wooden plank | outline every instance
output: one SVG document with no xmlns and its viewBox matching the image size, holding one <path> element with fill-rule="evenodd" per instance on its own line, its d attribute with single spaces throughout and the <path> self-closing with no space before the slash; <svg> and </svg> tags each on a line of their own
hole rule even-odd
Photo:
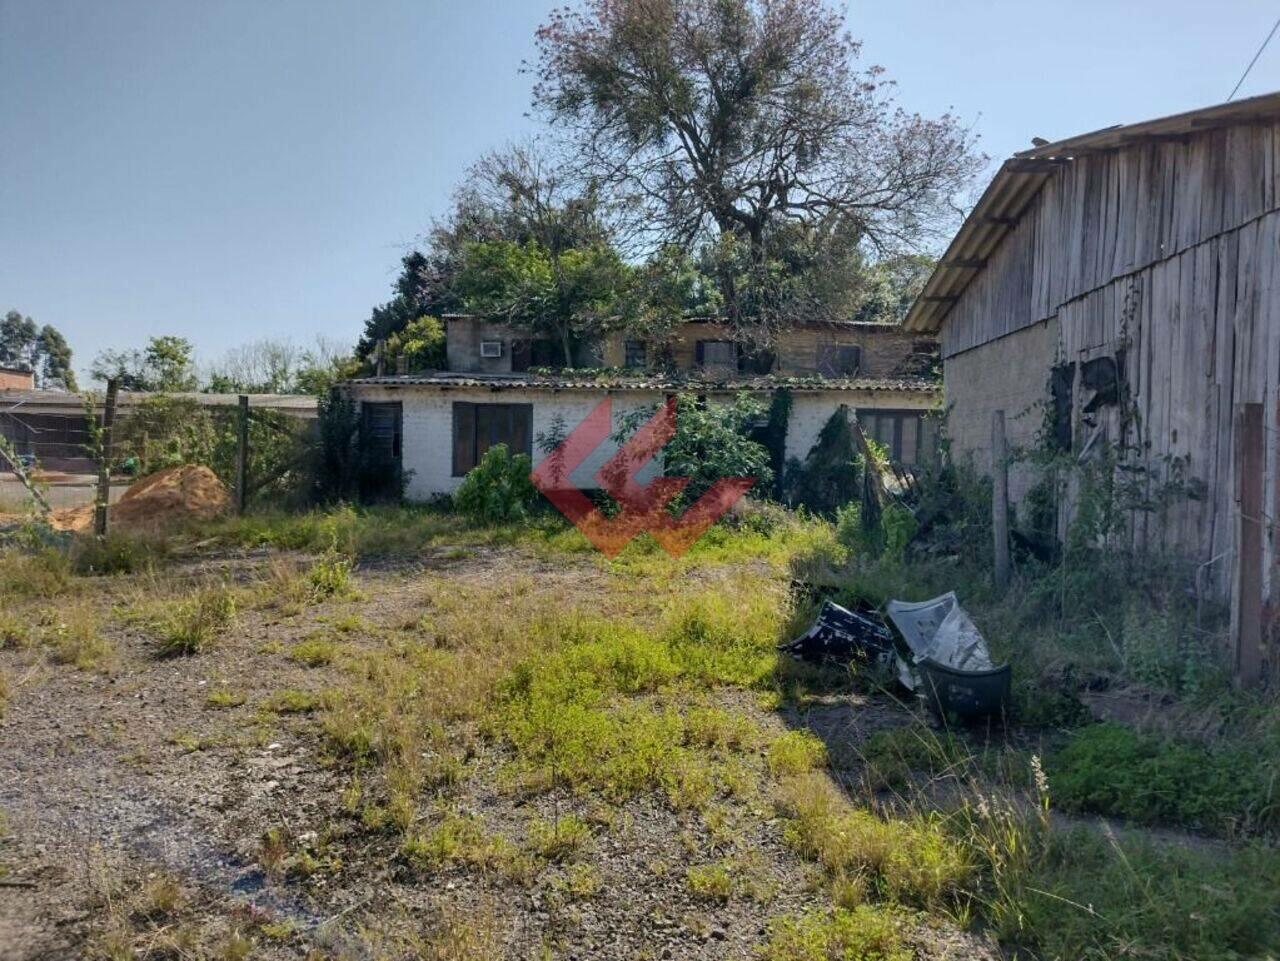
<svg viewBox="0 0 1280 961">
<path fill-rule="evenodd" d="M 1237 506 L 1238 542 L 1232 625 L 1232 647 L 1234 652 L 1237 683 L 1244 687 L 1255 687 L 1261 679 L 1262 657 L 1262 605 L 1263 471 L 1262 456 L 1263 434 L 1263 408 L 1261 404 L 1249 403 L 1238 406 L 1236 417 L 1236 462 L 1238 466 Z"/>
<path fill-rule="evenodd" d="M 249 450 L 249 396 L 241 394 L 238 399 L 238 426 L 235 501 L 237 514 L 243 514 L 246 507 L 248 494 Z"/>
<path fill-rule="evenodd" d="M 101 430 L 101 444 L 94 518 L 94 531 L 97 537 L 105 537 L 108 530 L 108 514 L 110 483 L 110 469 L 112 457 L 112 435 L 118 396 L 118 381 L 114 378 L 107 380 L 107 386 Z"/>
</svg>

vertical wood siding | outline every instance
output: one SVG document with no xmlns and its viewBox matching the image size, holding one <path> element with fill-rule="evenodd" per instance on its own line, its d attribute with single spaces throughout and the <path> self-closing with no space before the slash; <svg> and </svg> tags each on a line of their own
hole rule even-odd
<svg viewBox="0 0 1280 961">
<path fill-rule="evenodd" d="M 1266 431 L 1264 486 L 1267 518 L 1280 517 L 1278 434 L 1280 403 L 1280 124 L 1254 124 L 1207 132 L 1173 142 L 1145 144 L 1076 159 L 1050 179 L 1009 236 L 949 312 L 942 336 L 946 358 L 973 350 L 980 358 L 982 345 L 1054 316 L 1059 330 L 1057 361 L 1078 363 L 1122 350 L 1133 417 L 1088 428 L 1074 411 L 1077 447 L 1088 441 L 1087 431 L 1102 430 L 1102 439 L 1137 450 L 1154 483 L 1177 467 L 1203 494 L 1196 499 L 1176 498 L 1158 510 L 1134 512 L 1129 534 L 1136 549 L 1182 554 L 1206 566 L 1207 580 L 1222 594 L 1229 590 L 1236 533 L 1232 434 L 1236 404 L 1263 403 Z M 1280 580 L 1273 585 L 1276 555 L 1273 536 L 1266 539 L 1268 594 L 1280 599 Z M 959 407 L 966 399 L 949 389 L 949 400 Z"/>
</svg>

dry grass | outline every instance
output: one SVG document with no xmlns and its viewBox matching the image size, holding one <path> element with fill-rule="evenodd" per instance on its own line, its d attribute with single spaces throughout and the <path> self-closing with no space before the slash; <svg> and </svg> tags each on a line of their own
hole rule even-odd
<svg viewBox="0 0 1280 961">
<path fill-rule="evenodd" d="M 54 663 L 72 665 L 83 670 L 109 670 L 116 661 L 115 644 L 100 631 L 100 613 L 90 600 L 82 599 L 63 604 L 46 612 L 41 622 L 41 639 Z"/>
</svg>

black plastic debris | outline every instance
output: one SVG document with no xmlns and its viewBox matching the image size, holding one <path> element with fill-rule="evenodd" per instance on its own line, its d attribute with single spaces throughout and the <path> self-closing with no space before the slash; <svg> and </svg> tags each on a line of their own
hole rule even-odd
<svg viewBox="0 0 1280 961">
<path fill-rule="evenodd" d="M 792 641 L 780 646 L 780 650 L 809 662 L 847 664 L 853 662 L 891 664 L 896 656 L 892 631 L 876 616 L 853 612 L 827 599 L 823 603 L 813 624 L 806 632 Z"/>
</svg>

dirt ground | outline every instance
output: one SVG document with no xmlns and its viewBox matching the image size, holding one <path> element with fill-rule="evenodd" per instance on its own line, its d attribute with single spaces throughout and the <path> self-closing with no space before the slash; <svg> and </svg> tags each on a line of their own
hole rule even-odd
<svg viewBox="0 0 1280 961">
<path fill-rule="evenodd" d="M 530 557 L 515 549 L 482 548 L 357 569 L 358 597 L 284 611 L 270 607 L 240 611 L 233 632 L 212 650 L 188 657 L 156 659 L 148 632 L 110 614 L 141 575 L 103 580 L 94 604 L 115 648 L 109 667 L 94 670 L 56 664 L 30 650 L 0 651 L 13 690 L 0 729 L 0 960 L 136 957 L 137 943 L 110 940 L 120 922 L 174 937 L 173 957 L 353 958 L 446 957 L 699 959 L 756 957 L 771 918 L 830 903 L 812 867 L 784 845 L 781 824 L 768 809 L 739 812 L 730 843 L 699 819 L 645 796 L 603 811 L 598 801 L 560 791 L 531 797 L 498 789 L 501 751 L 482 746 L 452 804 L 515 837 L 532 818 L 555 819 L 574 811 L 594 824 L 595 837 L 587 855 L 594 891 L 573 893 L 578 867 L 552 864 L 522 884 L 457 865 L 426 873 L 405 867 L 395 840 L 362 829 L 343 800 L 352 776 L 326 749 L 316 713 L 272 711 L 268 706 L 282 689 L 313 693 L 343 681 L 338 664 L 309 667 L 288 656 L 291 645 L 317 629 L 344 622 L 348 646 L 378 645 L 380 627 L 409 623 L 421 613 L 423 578 L 476 587 L 522 577 L 550 599 L 608 591 L 607 577 L 595 561 Z M 744 691 L 725 690 L 725 702 L 772 732 L 807 724 L 830 745 L 856 742 L 875 730 L 909 721 L 906 711 L 888 701 L 841 696 L 791 714 L 769 712 Z M 710 903 L 687 890 L 685 869 L 713 860 L 728 847 L 759 876 L 760 894 Z M 167 576 L 251 581 L 281 559 L 262 551 L 179 561 Z M 915 939 L 921 958 L 995 958 L 994 949 L 971 934 L 924 922 Z M 140 917 L 135 897 L 172 879 L 180 886 L 179 907 L 163 904 L 171 922 Z M 272 870 L 270 838 L 312 852 L 321 869 L 310 872 Z M 199 947 L 181 947 L 190 931 L 198 931 Z"/>
</svg>

